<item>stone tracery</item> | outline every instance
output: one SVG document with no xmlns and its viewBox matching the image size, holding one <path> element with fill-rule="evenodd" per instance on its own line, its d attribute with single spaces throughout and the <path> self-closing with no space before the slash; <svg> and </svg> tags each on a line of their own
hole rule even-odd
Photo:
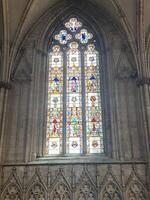
<svg viewBox="0 0 150 200">
<path fill-rule="evenodd" d="M 79 181 L 80 181 L 80 183 L 78 187 L 78 200 L 93 200 L 97 198 L 96 195 L 96 189 L 94 184 L 92 180 L 89 176 L 88 172 L 86 168 L 85 167 L 82 173 L 82 175 Z"/>
<path fill-rule="evenodd" d="M 70 194 L 68 189 L 66 185 L 63 183 L 58 183 L 58 184 L 55 188 L 53 192 L 53 200 L 71 200 Z"/>
<path fill-rule="evenodd" d="M 31 200 L 46 200 L 45 196 L 45 192 L 43 186 L 39 183 L 35 183 L 34 185 L 33 183 L 33 187 L 32 185 L 30 189 L 28 192 L 28 199 Z"/>
<path fill-rule="evenodd" d="M 42 130 L 43 122 L 40 124 L 42 124 L 39 128 L 39 123 L 36 128 L 36 123 L 38 123 L 31 119 L 35 119 L 39 115 L 38 121 L 42 119 L 41 114 L 43 109 L 37 109 L 40 102 L 42 106 L 43 104 L 43 96 L 45 96 L 45 93 L 40 94 L 44 87 L 44 81 L 41 85 L 41 80 L 45 80 L 44 75 L 45 77 L 43 63 L 46 61 L 42 58 L 46 55 L 42 52 L 46 52 L 45 49 L 43 51 L 43 44 L 38 36 L 43 27 L 46 27 L 43 22 L 48 22 L 47 21 L 55 18 L 55 13 L 53 14 L 50 9 L 50 14 L 45 17 L 41 16 L 41 22 L 39 21 L 33 29 L 33 34 L 27 34 L 23 43 L 25 46 L 30 44 L 27 49 L 27 60 L 30 60 L 31 69 L 28 71 L 27 69 L 29 65 L 25 62 L 20 63 L 15 61 L 14 64 L 12 60 L 12 67 L 17 65 L 18 69 L 26 69 L 25 71 L 21 70 L 22 76 L 18 72 L 19 82 L 17 77 L 13 83 L 13 86 L 17 87 L 17 95 L 13 93 L 13 89 L 8 91 L 5 89 L 6 97 L 8 92 L 8 98 L 7 113 L 9 113 L 9 117 L 6 119 L 8 126 L 4 131 L 4 139 L 2 136 L 2 140 L 4 140 L 4 147 L 2 147 L 2 154 L 5 162 L 4 166 L 12 162 L 24 162 L 33 160 L 39 156 L 43 155 L 42 142 L 40 142 L 44 139 L 39 136 L 37 140 L 38 131 Z M 113 142 L 112 144 L 108 143 L 108 153 L 110 157 L 108 157 L 109 163 L 113 157 L 113 162 L 119 163 L 120 161 L 121 164 L 116 164 L 115 171 L 118 177 L 124 177 L 126 182 L 130 169 L 130 165 L 122 165 L 122 162 L 130 161 L 134 163 L 135 160 L 139 161 L 135 164 L 139 167 L 140 174 L 148 173 L 143 168 L 148 165 L 140 159 L 142 158 L 146 158 L 141 156 L 146 148 L 142 140 L 139 140 L 139 136 L 144 139 L 144 133 L 146 132 L 142 125 L 137 125 L 137 121 L 141 121 L 141 124 L 143 119 L 140 115 L 139 119 L 135 119 L 136 115 L 140 114 L 139 109 L 139 103 L 136 94 L 141 95 L 144 101 L 144 97 L 149 103 L 149 96 L 147 91 L 146 99 L 143 94 L 146 89 L 148 90 L 149 81 L 145 81 L 144 84 L 137 83 L 139 84 L 141 90 L 136 92 L 139 88 L 134 87 L 135 82 L 134 77 L 137 72 L 130 68 L 130 63 L 126 63 L 126 65 L 122 65 L 124 59 L 128 60 L 128 56 L 125 54 L 119 64 L 118 62 L 117 75 L 118 79 L 114 81 L 113 76 L 116 72 L 113 65 L 113 58 L 116 62 L 116 57 L 111 58 L 107 60 L 108 64 L 108 82 L 110 82 L 110 101 L 111 103 L 110 108 L 110 112 L 113 113 L 111 119 L 105 119 L 108 121 L 112 121 L 112 123 L 108 124 L 108 133 L 110 130 L 109 128 L 112 124 L 112 133 L 108 137 L 111 135 Z M 149 199 L 146 195 L 146 178 L 142 180 L 144 184 L 139 183 L 139 182 L 134 180 L 128 187 L 123 185 L 124 189 L 126 189 L 125 199 L 135 200 L 136 199 Z M 106 183 L 107 188 L 105 190 L 102 200 L 111 200 L 110 193 L 113 197 L 113 199 L 120 199 L 120 193 L 115 193 L 109 184 L 110 184 L 115 188 L 117 184 L 120 189 L 122 185 L 120 182 L 115 185 L 112 185 L 115 181 L 110 183 Z M 146 77 L 145 79 L 149 80 L 148 76 L 144 72 L 150 71 L 145 69 L 149 66 L 143 63 L 138 66 L 133 61 L 133 65 L 137 70 L 139 66 L 139 80 L 143 80 L 142 77 Z M 104 34 L 109 35 L 109 31 L 107 34 L 107 30 L 109 30 L 113 36 L 113 28 L 105 21 L 101 22 L 100 16 L 97 21 L 98 26 L 103 28 Z M 18 183 L 14 183 L 10 186 L 16 187 L 16 192 L 13 190 L 16 195 L 14 198 L 20 198 L 19 194 L 21 194 L 21 197 L 27 200 L 26 194 L 25 190 L 22 194 Z M 8 187 L 9 183 L 6 184 L 0 183 L 3 192 L 2 199 L 3 197 L 7 200 L 9 199 L 9 193 L 6 188 Z M 116 49 L 108 43 L 106 41 L 108 49 L 106 48 L 107 53 L 109 58 L 112 52 L 112 48 L 117 55 Z M 96 197 L 90 193 L 87 199 L 93 199 L 97 197 L 97 193 L 99 192 L 101 197 L 101 189 L 105 184 L 100 185 L 99 191 L 94 191 L 94 194 L 96 194 Z M 104 162 L 99 168 L 100 174 L 98 178 L 97 178 L 100 183 L 101 181 L 101 176 L 106 173 L 103 166 Z M 30 79 L 30 76 L 24 76 L 29 73 L 33 74 L 32 75 L 32 83 L 22 84 L 23 80 L 25 83 L 27 79 Z M 115 33 L 117 36 L 114 43 L 118 45 L 119 32 L 116 26 Z M 85 200 L 86 199 L 81 187 L 81 191 L 77 198 Z M 125 167 L 124 175 L 121 174 L 118 169 L 121 165 Z M 4 182 L 6 181 L 8 174 L 9 169 L 6 166 L 6 170 L 4 173 Z M 35 41 L 39 41 L 40 45 L 36 45 L 33 53 L 33 47 L 29 48 L 31 47 Z M 31 92 L 32 93 L 33 99 L 37 99 L 37 102 L 33 101 L 28 101 Z M 130 34 L 130 43 L 137 41 L 137 38 L 132 38 Z M 141 20 L 143 16 L 139 13 L 143 10 L 141 6 L 141 10 L 135 13 L 141 16 Z M 120 11 L 121 19 L 122 21 L 126 18 Z M 93 169 L 91 169 L 91 173 L 95 174 L 95 167 L 93 163 Z M 78 184 L 74 183 L 74 190 L 77 190 Z M 127 89 L 128 81 L 131 81 L 131 85 Z M 5 78 L 9 81 L 9 77 L 4 77 L 1 79 L 6 81 Z M 17 45 L 16 49 L 20 49 L 19 41 Z M 12 109 L 12 101 L 16 103 Z M 24 116 L 20 121 L 20 113 Z M 59 11 L 64 9 L 62 0 L 62 6 Z M 44 196 L 42 195 L 38 197 L 43 200 Z M 136 108 L 134 111 L 134 102 L 136 102 Z M 33 138 L 31 142 L 31 147 L 29 142 L 30 138 Z M 22 138 L 27 138 L 27 140 L 23 142 Z M 24 146 L 28 150 L 21 150 Z M 70 190 L 70 194 L 74 194 L 74 191 Z M 35 200 L 33 195 L 31 195 L 30 198 Z M 79 180 L 77 173 L 75 179 Z M 137 126 L 141 133 L 138 134 Z M 40 144 L 40 147 L 36 147 L 37 143 Z M 42 53 L 40 55 L 38 49 L 40 49 Z M 30 109 L 34 103 L 34 109 Z M 76 24 L 73 30 L 70 31 L 76 30 Z M 39 84 L 42 90 L 38 89 Z M 126 53 L 130 53 L 128 48 Z M 4 76 L 5 76 L 5 70 L 7 74 L 7 72 L 4 68 Z M 129 144 L 125 145 L 125 140 Z M 63 186 L 68 188 L 68 184 Z M 146 119 L 143 123 L 147 124 Z M 93 22 L 94 20 L 94 11 L 93 13 Z M 131 60 L 134 60 L 131 54 Z M 41 95 L 42 98 L 36 98 Z M 139 57 L 142 55 L 138 52 Z M 88 161 L 92 162 L 89 157 Z M 99 9 L 95 9 L 95 13 Z M 143 50 L 143 48 L 139 48 L 139 50 Z M 26 84 L 30 85 L 26 88 Z M 3 109 L 1 109 L 1 113 L 3 113 Z M 67 172 L 66 176 L 70 176 L 67 174 L 70 172 Z M 32 53 L 36 54 L 33 57 Z M 16 126 L 14 121 L 17 121 Z M 140 160 L 140 165 L 137 164 Z M 56 199 L 59 199 L 56 194 Z M 20 178 L 22 175 L 20 171 Z M 83 188 L 84 192 L 87 190 Z M 40 35 L 44 38 L 43 34 Z M 138 59 L 137 55 L 134 56 Z M 75 197 L 70 199 L 74 200 Z M 122 38 L 120 42 L 123 42 Z M 20 78 L 22 82 L 20 84 Z M 38 113 L 37 110 L 41 110 Z M 32 137 L 31 137 L 30 133 L 32 133 Z M 140 145 L 138 145 L 139 141 L 140 141 Z M 53 181 L 51 180 L 51 186 Z M 51 200 L 51 196 L 48 198 Z M 35 145 L 32 146 L 33 142 Z M 50 185 L 49 189 L 51 192 Z M 111 39 L 109 38 L 111 44 Z M 101 53 L 103 54 L 103 49 Z M 39 130 L 36 132 L 37 128 Z M 140 166 L 142 162 L 142 167 Z M 80 167 L 83 165 L 81 163 Z M 117 49 L 120 51 L 120 48 Z M 13 139 L 16 138 L 16 141 Z M 42 21 L 42 25 L 40 24 Z M 36 31 L 34 31 L 35 27 Z M 126 38 L 124 41 L 126 42 Z M 132 80 L 129 78 L 133 78 Z M 23 111 L 27 111 L 26 113 Z M 28 130 L 27 132 L 24 130 Z M 21 178 L 22 184 L 23 182 Z M 90 189 L 91 183 L 89 187 Z M 17 192 L 18 187 L 18 194 Z M 3 91 L 3 89 L 0 90 Z M 129 111 L 132 110 L 132 112 Z M 113 146 L 113 148 L 110 147 Z M 71 188 L 71 182 L 70 185 Z"/>
<path fill-rule="evenodd" d="M 21 199 L 21 194 L 17 185 L 13 183 L 8 185 L 6 190 L 3 196 L 3 200 L 21 200 L 22 198 Z"/>
<path fill-rule="evenodd" d="M 135 200 L 133 199 L 140 200 L 146 200 L 146 193 L 143 187 L 140 183 L 136 181 L 132 181 L 130 184 L 129 189 L 128 187 L 128 192 L 127 196 L 128 194 L 128 199 L 131 200 Z"/>
</svg>

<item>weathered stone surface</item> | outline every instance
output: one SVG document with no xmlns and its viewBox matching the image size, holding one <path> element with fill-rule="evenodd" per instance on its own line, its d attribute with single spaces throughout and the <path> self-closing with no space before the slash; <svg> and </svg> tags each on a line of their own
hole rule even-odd
<svg viewBox="0 0 150 200">
<path fill-rule="evenodd" d="M 0 199 L 5 200 L 136 200 L 150 200 L 150 182 L 150 69 L 150 47 L 149 12 L 150 2 L 141 0 L 127 1 L 120 0 L 116 1 L 109 0 L 69 1 L 46 0 L 42 1 L 23 1 L 13 0 L 13 4 L 10 0 L 1 0 L 0 3 Z M 96 39 L 99 44 L 100 61 L 100 65 L 102 69 L 102 96 L 104 120 L 104 135 L 105 151 L 104 155 L 93 156 L 89 155 L 70 157 L 67 154 L 62 157 L 45 157 L 45 144 L 46 112 L 47 102 L 46 98 L 47 92 L 47 67 L 48 53 L 47 44 L 58 26 L 64 22 L 72 14 L 84 20 L 89 27 L 92 27 L 97 37 Z"/>
</svg>

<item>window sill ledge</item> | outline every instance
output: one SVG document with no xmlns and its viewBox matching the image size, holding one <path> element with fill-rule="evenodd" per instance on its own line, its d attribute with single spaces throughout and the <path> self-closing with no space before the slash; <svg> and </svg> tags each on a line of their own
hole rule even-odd
<svg viewBox="0 0 150 200">
<path fill-rule="evenodd" d="M 146 164 L 149 162 L 146 160 L 141 160 L 143 159 L 136 160 L 138 159 L 132 160 L 117 160 L 103 156 L 99 155 L 101 156 L 89 156 L 71 157 L 45 157 L 37 158 L 36 160 L 28 162 L 17 162 L 13 163 L 11 162 L 5 163 L 1 163 L 0 166 L 6 167 L 7 166 L 35 166 L 52 165 L 56 165 L 79 164 L 98 164 L 102 165 L 107 164 Z"/>
<path fill-rule="evenodd" d="M 109 157 L 105 157 L 107 156 L 103 154 L 101 154 L 97 155 L 75 156 L 65 156 L 49 157 L 51 156 L 40 157 L 35 160 L 29 163 L 38 164 L 48 164 L 53 165 L 58 164 L 62 165 L 60 164 L 130 164 L 134 163 L 141 164 L 139 163 L 143 164 L 147 162 L 146 161 L 140 160 L 123 160 L 125 161 L 117 160 L 113 159 Z"/>
<path fill-rule="evenodd" d="M 108 160 L 110 161 L 110 158 L 106 157 L 104 154 L 101 154 L 97 155 L 86 155 L 82 156 L 84 155 L 76 156 L 66 156 L 68 155 L 62 156 L 47 156 L 36 158 L 36 160 L 32 162 L 39 162 L 53 164 L 76 164 L 93 163 L 100 163 L 105 161 Z"/>
</svg>

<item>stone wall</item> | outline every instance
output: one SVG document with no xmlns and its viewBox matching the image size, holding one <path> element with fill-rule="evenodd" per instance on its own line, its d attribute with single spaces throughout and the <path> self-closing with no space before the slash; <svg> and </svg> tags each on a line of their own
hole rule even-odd
<svg viewBox="0 0 150 200">
<path fill-rule="evenodd" d="M 93 7 L 92 3 L 85 8 L 81 8 L 83 12 L 79 13 L 75 3 L 62 5 L 48 11 L 44 14 L 39 19 L 27 33 L 17 49 L 14 48 L 16 53 L 14 60 L 8 64 L 11 64 L 10 79 L 11 89 L 5 88 L 0 89 L 2 99 L 0 99 L 2 113 L 1 116 L 2 120 L 0 136 L 0 191 L 2 200 L 99 200 L 149 200 L 148 194 L 150 186 L 148 161 L 149 157 L 148 141 L 148 119 L 146 113 L 145 103 L 149 110 L 148 79 L 143 79 L 141 70 L 138 65 L 139 61 L 135 56 L 133 49 L 134 43 L 119 23 L 113 22 L 105 15 L 105 11 L 100 12 L 99 8 Z M 77 158 L 65 156 L 63 157 L 49 158 L 45 156 L 45 135 L 46 109 L 47 103 L 46 99 L 47 89 L 47 60 L 48 54 L 47 47 L 48 37 L 52 37 L 54 31 L 58 24 L 59 24 L 73 13 L 77 16 L 92 24 L 97 36 L 97 40 L 100 45 L 100 65 L 102 69 L 104 122 L 105 130 L 104 136 L 105 150 L 104 155 L 93 156 L 85 155 Z M 144 97 L 146 90 L 147 98 Z"/>
<path fill-rule="evenodd" d="M 125 199 L 130 200 L 148 200 L 147 186 L 146 183 L 145 164 L 129 164 L 90 164 L 62 165 L 42 165 L 10 166 L 5 166 L 1 167 L 1 199 L 4 200 L 23 200 L 21 199 L 28 200 L 88 200 L 121 200 Z"/>
<path fill-rule="evenodd" d="M 2 162 L 17 162 L 32 161 L 45 155 L 46 112 L 47 102 L 46 100 L 47 92 L 48 49 L 47 48 L 48 38 L 53 37 L 53 33 L 57 26 L 70 16 L 70 10 L 60 23 L 56 16 L 56 9 L 54 11 L 44 15 L 28 34 L 22 44 L 19 50 L 16 58 L 13 64 L 11 75 L 11 82 L 12 88 L 8 91 L 6 109 L 6 115 L 4 127 L 4 131 L 2 151 Z M 88 19 L 93 24 L 93 28 L 97 35 L 97 42 L 99 43 L 100 55 L 100 61 L 102 84 L 102 97 L 104 120 L 104 131 L 105 155 L 107 159 L 112 158 L 116 160 L 145 160 L 146 151 L 144 147 L 145 141 L 143 125 L 144 127 L 142 112 L 142 105 L 140 97 L 140 90 L 137 84 L 137 70 L 135 66 L 136 64 L 130 46 L 125 41 L 125 36 L 121 35 L 118 27 L 114 24 L 107 23 L 107 19 L 99 14 L 97 20 L 94 12 L 95 20 L 94 22 L 88 15 L 88 10 L 85 9 L 84 17 L 86 25 Z M 72 8 L 75 16 L 78 16 L 77 10 Z M 89 7 L 92 13 L 93 7 Z"/>
</svg>

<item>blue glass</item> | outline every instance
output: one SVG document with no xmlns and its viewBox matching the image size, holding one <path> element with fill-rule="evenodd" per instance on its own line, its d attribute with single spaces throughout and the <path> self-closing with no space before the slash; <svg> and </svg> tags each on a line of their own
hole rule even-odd
<svg viewBox="0 0 150 200">
<path fill-rule="evenodd" d="M 54 79 L 54 83 L 55 81 L 56 83 L 60 81 L 59 80 L 56 76 Z"/>
<path fill-rule="evenodd" d="M 77 81 L 77 78 L 76 77 L 72 77 L 71 80 L 76 81 Z"/>
<path fill-rule="evenodd" d="M 71 39 L 73 37 L 69 34 L 68 34 L 66 30 L 62 30 L 59 32 L 60 33 L 54 36 L 55 40 L 57 40 L 61 43 L 59 44 L 67 44 L 67 41 Z"/>
<path fill-rule="evenodd" d="M 66 37 L 63 33 L 61 37 L 63 41 L 66 41 Z"/>
<path fill-rule="evenodd" d="M 86 37 L 85 33 L 82 33 L 82 39 L 85 40 L 86 38 Z"/>
<path fill-rule="evenodd" d="M 93 74 L 90 78 L 91 81 L 96 80 L 95 76 Z"/>
</svg>

